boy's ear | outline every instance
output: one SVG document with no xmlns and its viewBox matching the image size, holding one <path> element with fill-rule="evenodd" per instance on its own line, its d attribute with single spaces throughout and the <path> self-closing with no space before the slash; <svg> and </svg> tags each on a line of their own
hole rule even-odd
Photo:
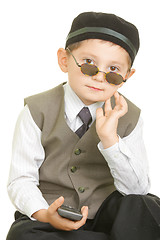
<svg viewBox="0 0 160 240">
<path fill-rule="evenodd" d="M 64 48 L 60 48 L 60 50 L 59 48 L 57 52 L 58 62 L 59 66 L 64 73 L 68 72 L 67 57 L 67 53 L 65 49 Z"/>
<path fill-rule="evenodd" d="M 127 80 L 134 74 L 136 70 L 132 68 L 132 69 L 129 70 L 125 77 L 126 81 Z"/>
<path fill-rule="evenodd" d="M 134 74 L 136 70 L 134 69 L 130 69 L 130 71 L 126 74 L 125 79 L 127 79 L 127 80 Z M 119 87 L 119 88 L 123 86 L 124 82 L 120 84 Z"/>
<path fill-rule="evenodd" d="M 128 73 L 127 73 L 125 77 L 127 78 L 125 79 L 128 79 L 134 74 L 136 70 L 132 68 L 133 69 L 130 69 Z"/>
</svg>

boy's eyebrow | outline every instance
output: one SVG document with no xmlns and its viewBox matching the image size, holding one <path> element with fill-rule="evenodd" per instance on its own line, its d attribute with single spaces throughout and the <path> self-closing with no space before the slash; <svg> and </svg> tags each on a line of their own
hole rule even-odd
<svg viewBox="0 0 160 240">
<path fill-rule="evenodd" d="M 95 60 L 100 57 L 98 57 L 98 56 L 93 53 L 83 51 L 79 54 L 82 55 L 86 55 L 86 58 L 88 54 L 89 56 L 94 58 Z M 109 65 L 117 65 L 121 67 L 125 64 L 124 63 L 113 59 L 114 60 L 110 60 Z"/>
<path fill-rule="evenodd" d="M 119 70 L 123 70 L 124 66 L 125 68 L 125 63 L 120 61 L 118 61 L 112 60 L 114 61 L 110 61 L 108 65 L 108 68 L 110 66 L 114 66 L 118 68 Z"/>
<path fill-rule="evenodd" d="M 82 52 L 81 51 L 80 55 L 89 55 L 93 57 L 93 58 L 97 58 L 98 57 L 94 54 L 89 52 L 84 52 L 86 51 Z"/>
</svg>

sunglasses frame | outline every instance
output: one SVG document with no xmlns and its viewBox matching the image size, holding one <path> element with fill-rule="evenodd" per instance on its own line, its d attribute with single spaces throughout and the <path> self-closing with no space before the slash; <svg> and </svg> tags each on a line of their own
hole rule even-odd
<svg viewBox="0 0 160 240">
<path fill-rule="evenodd" d="M 76 65 L 81 68 L 81 72 L 85 75 L 90 76 L 95 76 L 96 75 L 100 72 L 105 74 L 105 80 L 110 84 L 115 85 L 119 85 L 123 82 L 125 82 L 128 80 L 126 79 L 125 79 L 119 74 L 111 71 L 106 73 L 107 72 L 101 71 L 100 71 L 98 67 L 96 65 L 92 65 L 95 66 L 97 69 L 97 73 L 93 75 L 89 75 L 82 72 L 82 66 L 85 65 L 91 65 L 93 64 L 85 63 L 81 65 L 78 63 L 75 57 L 69 48 L 67 47 L 66 49 L 71 55 L 75 61 Z M 111 83 L 107 81 L 107 76 L 106 78 L 107 74 L 111 74 L 110 73 L 118 75 L 122 78 L 122 82 L 118 84 Z"/>
</svg>

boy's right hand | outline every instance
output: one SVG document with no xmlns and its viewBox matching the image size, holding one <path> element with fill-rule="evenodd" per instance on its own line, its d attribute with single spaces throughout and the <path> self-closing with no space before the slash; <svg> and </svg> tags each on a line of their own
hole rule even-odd
<svg viewBox="0 0 160 240">
<path fill-rule="evenodd" d="M 88 213 L 88 207 L 84 206 L 81 209 L 83 217 L 80 221 L 72 221 L 68 219 L 64 218 L 59 215 L 57 211 L 60 206 L 64 203 L 64 198 L 62 197 L 60 197 L 51 204 L 48 209 L 42 209 L 36 212 L 31 216 L 39 221 L 50 223 L 53 227 L 60 230 L 69 231 L 76 230 L 80 228 L 80 227 L 84 225 L 87 219 Z"/>
</svg>

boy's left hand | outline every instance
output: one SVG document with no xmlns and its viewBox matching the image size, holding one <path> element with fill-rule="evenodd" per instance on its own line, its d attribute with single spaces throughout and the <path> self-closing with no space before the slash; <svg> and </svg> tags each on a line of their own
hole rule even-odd
<svg viewBox="0 0 160 240">
<path fill-rule="evenodd" d="M 119 118 L 126 114 L 128 110 L 128 106 L 126 101 L 123 96 L 119 95 L 119 94 L 117 91 L 114 95 L 115 99 L 115 106 L 112 110 L 111 104 L 111 100 L 110 99 L 106 100 L 105 105 L 104 112 L 102 108 L 98 108 L 96 114 L 96 130 L 99 137 L 101 141 L 104 148 L 105 149 L 110 147 L 119 141 L 117 134 L 117 130 L 118 122 Z"/>
</svg>

